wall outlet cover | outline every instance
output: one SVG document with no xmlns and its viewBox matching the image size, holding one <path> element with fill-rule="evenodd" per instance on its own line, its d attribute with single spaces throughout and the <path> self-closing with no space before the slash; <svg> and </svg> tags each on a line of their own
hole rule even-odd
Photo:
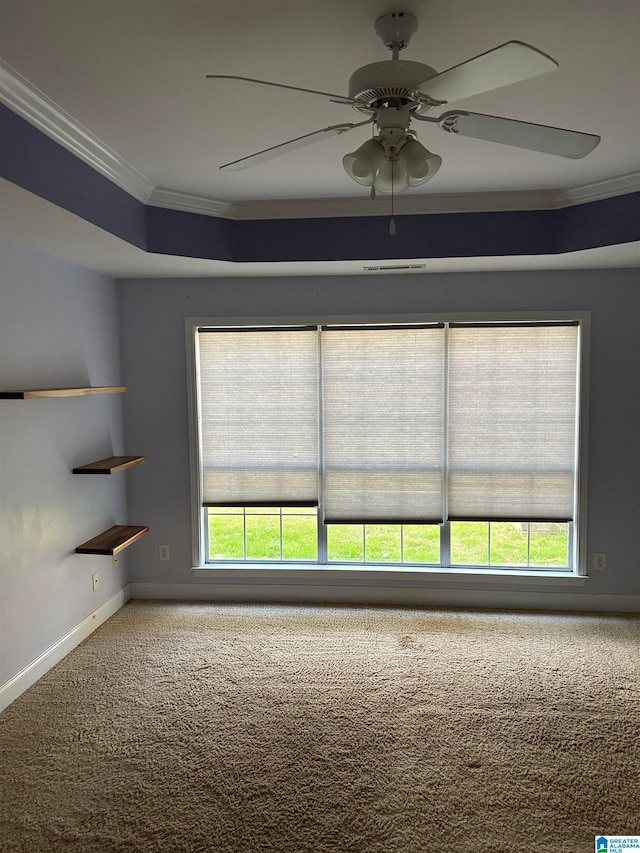
<svg viewBox="0 0 640 853">
<path fill-rule="evenodd" d="M 606 567 L 606 553 L 602 552 L 595 552 L 594 555 L 594 570 L 604 570 Z"/>
</svg>

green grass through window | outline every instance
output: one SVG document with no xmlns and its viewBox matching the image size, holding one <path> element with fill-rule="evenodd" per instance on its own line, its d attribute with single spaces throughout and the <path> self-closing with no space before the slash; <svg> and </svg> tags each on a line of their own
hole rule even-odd
<svg viewBox="0 0 640 853">
<path fill-rule="evenodd" d="M 264 508 L 221 507 L 209 509 L 209 560 L 318 561 L 316 509 L 307 507 L 270 507 Z M 506 522 L 451 522 L 451 566 L 472 566 L 561 568 L 568 566 L 568 525 Z M 436 525 L 352 524 L 327 526 L 327 545 L 329 563 L 440 565 L 440 527 Z"/>
</svg>

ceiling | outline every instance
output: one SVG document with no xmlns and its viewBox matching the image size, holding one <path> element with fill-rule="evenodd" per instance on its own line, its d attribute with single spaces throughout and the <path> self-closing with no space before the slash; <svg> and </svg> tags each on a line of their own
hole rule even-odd
<svg viewBox="0 0 640 853">
<path fill-rule="evenodd" d="M 316 96 L 204 79 L 207 73 L 241 75 L 346 95 L 349 75 L 359 66 L 391 56 L 373 30 L 376 18 L 390 11 L 406 10 L 417 17 L 420 26 L 401 58 L 422 61 L 441 71 L 511 39 L 528 42 L 556 59 L 558 71 L 455 103 L 459 108 L 600 134 L 602 143 L 585 159 L 573 161 L 443 133 L 435 125 L 417 124 L 421 142 L 444 158 L 442 168 L 430 182 L 396 200 L 399 213 L 455 197 L 462 204 L 518 192 L 524 201 L 536 194 L 569 194 L 581 188 L 623 181 L 628 189 L 640 189 L 640 50 L 640 3 L 635 0 L 404 0 L 92 0 L 0 0 L 0 58 L 8 67 L 119 158 L 148 190 L 204 199 L 241 215 L 243 209 L 282 216 L 288 205 L 311 200 L 328 214 L 366 203 L 367 190 L 350 180 L 341 166 L 342 155 L 360 145 L 371 132 L 366 126 L 240 172 L 219 172 L 220 164 L 328 125 L 362 120 L 353 109 Z M 10 235 L 78 261 L 78 238 L 83 229 L 97 230 L 22 190 L 6 185 L 2 188 L 4 230 Z M 115 275 L 228 274 L 231 264 L 149 256 L 103 234 L 87 241 L 96 243 L 93 258 L 87 248 L 79 262 Z M 573 265 L 639 265 L 638 243 L 576 254 Z M 567 266 L 567 260 L 519 259 L 510 266 Z M 318 272 L 350 271 L 327 263 L 313 268 Z M 375 212 L 385 213 L 389 204 L 388 197 L 378 197 Z M 265 265 L 251 273 L 274 273 L 276 265 Z M 470 259 L 459 259 L 448 268 L 464 268 Z"/>
</svg>

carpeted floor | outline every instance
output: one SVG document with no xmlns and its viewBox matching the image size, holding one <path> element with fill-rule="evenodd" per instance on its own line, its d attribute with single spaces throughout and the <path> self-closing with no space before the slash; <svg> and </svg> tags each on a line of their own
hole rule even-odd
<svg viewBox="0 0 640 853">
<path fill-rule="evenodd" d="M 640 617 L 398 609 L 150 603 L 129 603 L 0 716 L 0 850 L 24 853 L 201 853 L 428 853 L 593 851 L 595 834 L 640 834 Z"/>
</svg>

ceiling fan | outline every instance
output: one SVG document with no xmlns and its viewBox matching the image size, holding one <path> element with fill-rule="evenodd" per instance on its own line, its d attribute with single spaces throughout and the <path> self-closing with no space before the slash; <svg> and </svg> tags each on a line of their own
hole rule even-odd
<svg viewBox="0 0 640 853">
<path fill-rule="evenodd" d="M 365 116 L 364 121 L 333 125 L 295 138 L 225 164 L 219 168 L 233 171 L 247 168 L 320 140 L 371 124 L 374 135 L 355 151 L 343 157 L 344 169 L 353 180 L 376 191 L 395 193 L 423 184 L 435 175 L 442 162 L 439 155 L 429 152 L 417 139 L 417 134 L 411 127 L 412 121 L 433 123 L 445 132 L 575 159 L 583 157 L 592 151 L 601 139 L 596 135 L 460 110 L 447 111 L 434 118 L 427 114 L 452 102 L 524 80 L 556 69 L 558 65 L 552 58 L 524 42 L 510 41 L 440 73 L 423 63 L 398 59 L 417 27 L 417 19 L 408 12 L 393 12 L 380 17 L 375 24 L 375 30 L 392 54 L 392 59 L 362 66 L 351 75 L 346 96 L 245 77 L 211 74 L 207 79 L 232 80 L 320 96 L 336 103 L 351 106 Z"/>
</svg>

